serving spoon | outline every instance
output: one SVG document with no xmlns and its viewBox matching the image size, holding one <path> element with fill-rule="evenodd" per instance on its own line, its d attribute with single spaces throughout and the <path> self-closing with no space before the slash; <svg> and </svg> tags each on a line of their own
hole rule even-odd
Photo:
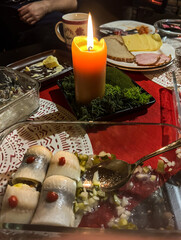
<svg viewBox="0 0 181 240">
<path fill-rule="evenodd" d="M 119 159 L 113 160 L 109 159 L 102 162 L 94 166 L 89 169 L 83 174 L 81 178 L 83 185 L 83 187 L 87 188 L 91 188 L 93 185 L 93 179 L 94 175 L 98 170 L 98 178 L 99 176 L 98 183 L 99 183 L 102 190 L 106 192 L 110 191 L 114 191 L 119 188 L 126 184 L 134 172 L 136 168 L 137 167 L 147 160 L 158 155 L 181 146 L 181 138 L 177 140 L 139 159 L 139 160 L 132 164 L 130 164 L 122 160 L 117 160 Z"/>
</svg>

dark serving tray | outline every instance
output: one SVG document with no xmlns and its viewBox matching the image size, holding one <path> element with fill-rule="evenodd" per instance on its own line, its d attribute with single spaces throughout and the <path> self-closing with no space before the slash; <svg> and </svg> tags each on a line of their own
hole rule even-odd
<svg viewBox="0 0 181 240">
<path fill-rule="evenodd" d="M 150 106 L 154 103 L 156 102 L 156 101 L 153 96 L 151 96 L 148 103 L 146 104 L 141 105 L 141 104 L 133 106 L 126 107 L 125 109 L 121 109 L 111 114 L 103 115 L 102 116 L 98 118 L 92 119 L 90 120 L 96 121 L 111 120 L 117 117 L 120 117 L 128 113 L 131 113 L 144 110 Z M 75 99 L 71 102 L 70 100 L 64 91 L 63 82 L 67 80 L 64 78 L 62 78 L 57 81 L 57 85 L 59 86 L 62 93 L 67 101 L 68 104 L 71 110 L 77 119 L 77 120 L 81 120 L 82 119 L 78 118 L 76 110 L 73 108 L 72 103 L 74 102 L 75 104 L 76 100 Z M 140 88 L 141 89 L 141 93 L 145 93 L 150 95 L 147 91 L 140 87 L 135 81 L 131 79 L 132 82 L 135 86 Z M 71 70 L 69 74 L 72 74 L 73 70 L 72 72 Z M 119 71 L 121 71 L 120 69 Z"/>
<path fill-rule="evenodd" d="M 58 61 L 60 65 L 61 65 L 65 68 L 60 72 L 55 73 L 54 70 L 54 69 L 47 74 L 43 69 L 44 68 L 40 69 L 40 72 L 41 76 L 36 78 L 36 80 L 42 84 L 46 83 L 51 83 L 57 81 L 57 77 L 62 77 L 68 72 L 71 70 L 72 70 L 71 61 L 71 57 L 69 53 L 67 52 L 56 49 L 52 50 L 51 50 L 40 53 L 21 60 L 15 62 L 8 65 L 6 66 L 16 70 L 17 70 L 26 74 L 27 73 L 22 70 L 26 67 L 30 67 L 34 64 L 41 62 L 46 58 L 51 55 L 57 58 Z"/>
</svg>

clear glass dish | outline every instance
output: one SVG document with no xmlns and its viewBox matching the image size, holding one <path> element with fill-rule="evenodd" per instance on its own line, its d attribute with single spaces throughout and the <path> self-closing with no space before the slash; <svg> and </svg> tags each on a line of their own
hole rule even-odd
<svg viewBox="0 0 181 240">
<path fill-rule="evenodd" d="M 177 82 L 176 73 L 174 72 L 172 72 L 173 78 L 173 87 L 172 91 L 173 99 L 173 103 L 175 114 L 176 124 L 179 128 L 181 125 L 181 108 L 180 97 L 180 93 Z"/>
<path fill-rule="evenodd" d="M 1 198 L 3 198 L 6 186 L 12 175 L 18 169 L 26 151 L 30 146 L 38 144 L 47 147 L 53 154 L 60 150 L 90 155 L 93 154 L 98 154 L 102 151 L 113 154 L 118 158 L 128 162 L 133 163 L 141 157 L 154 151 L 178 139 L 180 128 L 168 124 L 150 123 L 130 123 L 108 122 L 87 122 L 47 121 L 31 121 L 20 123 L 5 131 L 4 139 L 0 147 L 1 177 Z M 130 230 L 137 234 L 145 233 L 150 236 L 154 235 L 158 236 L 172 233 L 176 234 L 180 234 L 181 226 L 181 195 L 180 186 L 181 182 L 180 177 L 181 163 L 179 149 L 168 152 L 156 157 L 150 159 L 145 162 L 144 166 L 151 166 L 152 174 L 157 177 L 153 179 L 134 175 L 127 184 L 118 191 L 120 199 L 127 198 L 128 202 L 125 208 L 130 212 L 130 216 L 128 220 L 136 226 L 137 230 Z M 70 240 L 73 233 L 76 238 L 86 235 L 88 240 L 95 235 L 100 239 L 113 236 L 111 239 L 119 238 L 120 234 L 128 234 L 129 238 L 132 239 L 132 234 L 128 228 L 114 229 L 109 223 L 113 216 L 117 219 L 116 206 L 109 202 L 101 202 L 96 210 L 83 216 L 78 228 L 72 228 L 25 224 L 1 223 L 1 235 L 5 229 L 7 234 L 15 236 L 21 234 L 28 237 L 30 233 L 29 231 L 33 231 L 35 240 L 46 235 L 50 240 L 56 232 L 57 236 L 61 233 L 65 236 Z M 163 160 L 165 167 L 164 172 L 158 173 L 158 160 Z"/>
<path fill-rule="evenodd" d="M 160 20 L 154 23 L 154 26 L 156 30 L 161 36 L 162 37 L 180 37 L 181 35 L 181 19 L 164 19 Z"/>
<path fill-rule="evenodd" d="M 0 131 L 1 131 L 15 123 L 19 121 L 25 120 L 34 112 L 39 108 L 39 90 L 40 86 L 37 81 L 24 74 L 10 68 L 6 67 L 0 67 L 0 74 L 1 78 L 0 87 Z"/>
</svg>

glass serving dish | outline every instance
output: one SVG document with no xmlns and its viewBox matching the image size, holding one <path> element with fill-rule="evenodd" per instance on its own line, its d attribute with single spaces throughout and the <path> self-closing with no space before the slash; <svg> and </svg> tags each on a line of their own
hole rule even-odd
<svg viewBox="0 0 181 240">
<path fill-rule="evenodd" d="M 169 37 L 167 38 L 176 37 L 180 37 L 181 35 L 181 19 L 163 19 L 161 20 L 160 20 L 154 23 L 154 26 L 156 30 L 161 36 L 162 37 Z"/>
<path fill-rule="evenodd" d="M 15 123 L 19 121 L 25 120 L 34 112 L 39 108 L 39 87 L 40 87 L 39 83 L 35 80 L 26 75 L 15 70 L 13 70 L 7 67 L 0 67 L 0 131 L 1 131 Z"/>
<path fill-rule="evenodd" d="M 0 236 L 20 236 L 22 233 L 24 238 L 29 237 L 32 232 L 33 239 L 57 239 L 61 236 L 63 238 L 70 239 L 74 236 L 75 239 L 92 239 L 93 236 L 98 239 L 116 239 L 125 236 L 125 239 L 132 239 L 139 235 L 139 239 L 145 238 L 145 234 L 152 239 L 156 239 L 161 236 L 165 239 L 172 234 L 181 234 L 181 192 L 180 188 L 181 180 L 181 158 L 179 149 L 175 149 L 160 155 L 146 161 L 142 167 L 136 172 L 126 185 L 116 191 L 111 193 L 105 200 L 99 201 L 95 208 L 91 208 L 90 212 L 84 213 L 79 220 L 78 226 L 72 228 L 55 226 L 26 224 L 6 223 L 0 223 Z M 1 133 L 0 158 L 1 165 L 0 166 L 0 185 L 1 201 L 3 198 L 7 184 L 19 167 L 28 148 L 34 145 L 41 145 L 46 147 L 54 154 L 58 151 L 62 150 L 79 154 L 92 155 L 96 155 L 103 151 L 115 155 L 117 159 L 125 160 L 126 162 L 133 163 L 143 156 L 152 152 L 178 139 L 180 128 L 169 124 L 145 123 L 91 122 L 82 122 L 76 121 L 72 122 L 62 121 L 26 121 L 15 125 Z M 117 205 L 114 198 L 115 194 L 119 198 L 122 205 Z M 160 171 L 158 162 L 162 162 L 164 167 L 164 171 Z M 120 214 L 123 209 L 126 216 L 126 224 L 123 224 L 125 217 Z M 142 172 L 144 167 L 146 172 Z"/>
<path fill-rule="evenodd" d="M 172 72 L 173 78 L 173 90 L 172 88 L 173 102 L 175 114 L 176 124 L 179 128 L 181 125 L 181 109 L 180 94 L 180 90 L 178 86 L 177 81 L 176 73 L 174 72 Z"/>
</svg>

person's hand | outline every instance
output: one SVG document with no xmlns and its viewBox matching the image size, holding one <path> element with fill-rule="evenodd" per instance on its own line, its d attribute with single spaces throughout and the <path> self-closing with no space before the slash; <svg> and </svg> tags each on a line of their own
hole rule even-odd
<svg viewBox="0 0 181 240">
<path fill-rule="evenodd" d="M 28 24 L 32 25 L 36 23 L 38 21 L 48 12 L 48 8 L 45 2 L 43 1 L 39 1 L 37 2 L 30 3 L 26 5 L 25 5 L 18 9 L 20 18 L 22 21 Z"/>
</svg>

